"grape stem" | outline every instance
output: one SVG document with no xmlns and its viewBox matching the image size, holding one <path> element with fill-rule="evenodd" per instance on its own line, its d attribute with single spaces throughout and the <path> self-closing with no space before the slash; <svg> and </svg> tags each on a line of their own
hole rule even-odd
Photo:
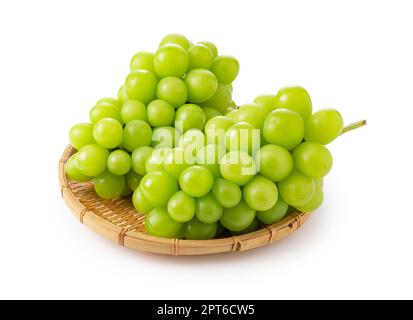
<svg viewBox="0 0 413 320">
<path fill-rule="evenodd" d="M 344 127 L 341 134 L 343 134 L 350 131 L 357 129 L 367 124 L 366 120 L 362 120 L 350 124 Z"/>
</svg>

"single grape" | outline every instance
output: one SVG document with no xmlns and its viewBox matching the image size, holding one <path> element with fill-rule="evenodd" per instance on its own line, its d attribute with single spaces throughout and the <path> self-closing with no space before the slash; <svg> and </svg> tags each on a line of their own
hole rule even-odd
<svg viewBox="0 0 413 320">
<path fill-rule="evenodd" d="M 218 50 L 215 44 L 209 41 L 201 41 L 197 43 L 200 44 L 201 44 L 209 48 L 212 54 L 212 57 L 215 58 L 218 54 Z"/>
<path fill-rule="evenodd" d="M 304 142 L 295 149 L 293 153 L 293 158 L 296 169 L 297 168 L 303 173 L 307 176 L 311 178 L 321 178 L 327 175 L 331 169 L 333 164 L 333 159 L 331 154 L 329 150 L 323 145 L 318 143 L 312 142 Z"/>
<path fill-rule="evenodd" d="M 130 170 L 126 175 L 126 182 L 129 187 L 132 191 L 134 191 L 138 188 L 140 183 L 142 179 L 142 176 L 138 174 L 133 170 Z"/>
<path fill-rule="evenodd" d="M 229 208 L 224 208 L 222 216 L 220 220 L 221 224 L 226 228 L 231 231 L 240 231 L 245 229 L 251 224 L 255 217 L 256 212 L 246 204 L 245 200 L 241 200 L 235 207 Z"/>
<path fill-rule="evenodd" d="M 212 193 L 214 197 L 217 201 L 222 207 L 227 208 L 235 207 L 240 201 L 242 197 L 242 193 L 240 187 L 234 183 L 221 178 L 215 179 L 212 189 Z"/>
<path fill-rule="evenodd" d="M 75 125 L 70 129 L 69 136 L 71 146 L 77 150 L 79 150 L 84 146 L 90 144 L 94 144 L 96 143 L 93 137 L 93 127 L 91 124 L 87 123 L 80 123 Z"/>
<path fill-rule="evenodd" d="M 157 51 L 154 56 L 154 60 L 153 62 L 155 71 L 158 78 L 161 79 L 170 76 L 181 78 L 187 71 L 189 66 L 189 60 L 187 52 L 181 46 L 173 44 L 168 44 L 160 47 Z"/>
<path fill-rule="evenodd" d="M 195 217 L 190 221 L 186 223 L 185 224 L 183 228 L 184 232 L 184 237 L 189 240 L 208 240 L 214 238 L 215 235 L 217 230 L 217 224 L 215 223 L 207 224 L 203 223 L 200 221 Z"/>
<path fill-rule="evenodd" d="M 202 166 L 194 165 L 189 167 L 182 172 L 180 176 L 179 183 L 182 190 L 189 195 L 195 197 L 201 197 L 207 194 L 211 190 L 214 180 L 212 175 L 209 170 Z"/>
<path fill-rule="evenodd" d="M 208 143 L 213 143 L 223 145 L 225 144 L 225 134 L 228 128 L 232 126 L 234 124 L 233 120 L 226 116 L 217 116 L 207 121 L 205 125 L 205 135 L 206 133 Z"/>
<path fill-rule="evenodd" d="M 108 171 L 105 171 L 95 177 L 94 182 L 94 188 L 99 197 L 106 199 L 112 199 L 120 197 L 125 187 L 125 177 L 113 174 Z"/>
<path fill-rule="evenodd" d="M 256 218 L 254 218 L 254 219 L 248 227 L 240 231 L 230 231 L 231 234 L 235 236 L 246 234 L 256 231 L 259 225 L 259 220 Z"/>
<path fill-rule="evenodd" d="M 108 158 L 107 163 L 107 167 L 110 172 L 116 175 L 123 175 L 127 174 L 130 170 L 131 166 L 131 159 L 130 155 L 126 152 L 122 150 L 116 150 L 112 152 L 111 152 Z"/>
<path fill-rule="evenodd" d="M 157 99 L 149 103 L 147 107 L 147 114 L 148 122 L 154 127 L 169 126 L 173 124 L 175 115 L 175 110 L 173 106 L 167 102 L 163 100 Z"/>
<path fill-rule="evenodd" d="M 184 150 L 180 148 L 175 148 L 169 153 L 165 159 L 164 164 L 164 170 L 178 181 L 182 172 L 187 168 L 189 167 L 189 164 L 186 162 Z"/>
<path fill-rule="evenodd" d="M 172 149 L 168 148 L 157 148 L 152 151 L 152 152 L 150 156 L 147 160 L 145 164 L 145 169 L 147 173 L 153 172 L 156 171 L 164 171 L 164 164 L 165 160 L 169 154 L 170 153 L 172 152 Z"/>
<path fill-rule="evenodd" d="M 338 137 L 342 133 L 343 127 L 343 119 L 341 115 L 337 110 L 333 109 L 323 109 L 314 113 L 306 122 L 305 139 L 306 141 L 317 142 L 325 145 L 330 143 Z"/>
<path fill-rule="evenodd" d="M 211 67 L 211 70 L 215 75 L 220 83 L 227 84 L 227 85 L 233 82 L 237 76 L 239 72 L 239 63 L 235 57 L 229 56 L 219 56 L 215 58 Z"/>
<path fill-rule="evenodd" d="M 263 211 L 268 210 L 273 207 L 276 203 L 278 198 L 278 191 L 277 187 L 274 182 L 262 176 L 257 175 L 244 187 L 243 192 L 244 199 L 247 204 L 253 209 L 259 211 Z"/>
<path fill-rule="evenodd" d="M 135 54 L 132 58 L 130 62 L 130 71 L 140 70 L 141 69 L 149 71 L 153 73 L 154 75 L 155 71 L 153 65 L 153 58 L 154 54 L 150 52 L 144 51 L 140 51 Z"/>
<path fill-rule="evenodd" d="M 254 99 L 254 103 L 255 103 L 264 108 L 268 111 L 266 112 L 272 112 L 275 108 L 275 98 L 276 96 L 272 94 L 263 94 L 258 96 Z"/>
<path fill-rule="evenodd" d="M 280 197 L 278 197 L 278 199 L 276 203 L 273 207 L 268 210 L 264 211 L 257 211 L 256 216 L 260 221 L 268 225 L 273 224 L 280 221 L 284 218 L 287 213 L 288 208 L 288 204 Z"/>
<path fill-rule="evenodd" d="M 75 165 L 78 170 L 84 175 L 92 177 L 98 175 L 103 172 L 106 168 L 107 160 L 109 154 L 108 150 L 100 146 L 95 144 L 90 144 L 92 145 L 87 145 L 81 148 L 76 155 L 75 161 Z"/>
<path fill-rule="evenodd" d="M 148 214 L 154 207 L 147 199 L 148 198 L 144 197 L 141 191 L 140 187 L 137 187 L 134 192 L 132 198 L 132 202 L 134 206 L 137 211 L 144 214 Z"/>
<path fill-rule="evenodd" d="M 122 104 L 126 102 L 129 98 L 127 94 L 125 85 L 122 85 L 119 89 L 117 95 L 118 101 Z"/>
<path fill-rule="evenodd" d="M 294 206 L 300 206 L 304 205 L 310 201 L 314 194 L 315 190 L 315 184 L 314 180 L 306 176 L 298 170 L 293 169 L 289 176 L 283 180 L 278 183 L 278 189 L 281 196 L 289 205 Z"/>
<path fill-rule="evenodd" d="M 153 208 L 149 213 L 146 219 L 145 223 L 145 227 L 147 234 L 159 237 L 168 238 L 175 238 L 181 230 L 183 224 L 175 221 L 169 216 L 165 208 Z"/>
<path fill-rule="evenodd" d="M 121 124 L 117 120 L 110 118 L 105 118 L 98 121 L 95 125 L 93 129 L 93 137 L 97 144 L 108 149 L 112 149 L 118 147 L 122 143 L 123 133 L 123 129 Z"/>
<path fill-rule="evenodd" d="M 204 134 L 201 130 L 197 129 L 190 129 L 183 134 L 180 138 L 178 142 L 178 147 L 184 150 L 185 157 L 185 161 L 190 164 L 196 163 L 196 157 L 200 149 L 202 149 L 206 143 L 206 138 Z"/>
<path fill-rule="evenodd" d="M 260 130 L 255 128 L 254 126 L 249 123 L 245 122 L 240 122 L 233 125 L 226 131 L 225 140 L 225 146 L 228 151 L 242 151 L 254 156 L 257 151 L 260 147 L 261 142 L 260 135 Z"/>
<path fill-rule="evenodd" d="M 178 191 L 178 184 L 175 179 L 165 172 L 161 171 L 154 171 L 156 172 L 151 172 L 144 176 L 142 180 L 140 185 L 140 189 L 142 193 L 149 202 L 153 205 L 157 207 L 166 207 L 168 201 L 173 194 Z"/>
<path fill-rule="evenodd" d="M 96 104 L 96 105 L 101 104 L 111 104 L 116 106 L 120 108 L 122 105 L 122 104 L 118 99 L 110 97 L 106 97 L 99 99 Z"/>
<path fill-rule="evenodd" d="M 317 182 L 315 184 L 315 191 L 313 196 L 309 202 L 302 206 L 296 206 L 295 208 L 300 211 L 303 212 L 309 212 L 313 211 L 321 206 L 322 203 L 324 198 L 324 194 L 322 188 L 322 184 Z"/>
<path fill-rule="evenodd" d="M 152 130 L 148 123 L 144 121 L 140 120 L 133 120 L 126 124 L 124 130 L 122 144 L 128 151 L 133 152 L 137 148 L 143 146 L 150 146 L 152 139 Z"/>
<path fill-rule="evenodd" d="M 221 116 L 221 113 L 217 110 L 215 108 L 207 107 L 202 107 L 202 109 L 205 115 L 206 121 L 207 121 L 217 116 Z"/>
<path fill-rule="evenodd" d="M 170 103 L 175 109 L 182 105 L 186 103 L 188 96 L 187 88 L 184 81 L 176 77 L 165 77 L 159 81 L 157 86 L 156 93 L 157 98 L 164 100 Z"/>
<path fill-rule="evenodd" d="M 121 110 L 121 117 L 124 123 L 126 124 L 131 121 L 134 120 L 138 120 L 147 121 L 147 113 L 145 105 L 141 102 L 137 100 L 128 100 L 122 105 Z"/>
<path fill-rule="evenodd" d="M 175 121 L 175 126 L 179 131 L 184 132 L 190 129 L 196 129 L 203 130 L 205 125 L 206 121 L 205 113 L 203 112 L 202 108 L 197 105 L 193 104 L 185 104 L 178 108 L 176 112 Z"/>
<path fill-rule="evenodd" d="M 304 122 L 300 115 L 296 112 L 285 109 L 276 109 L 269 114 L 266 119 L 263 126 L 263 134 L 265 139 L 268 143 L 275 144 L 279 145 L 289 150 L 293 149 L 295 147 L 303 140 L 304 134 Z"/>
<path fill-rule="evenodd" d="M 153 150 L 154 149 L 148 146 L 143 146 L 134 150 L 131 157 L 131 165 L 133 170 L 140 175 L 144 175 L 147 173 L 146 168 L 146 162 L 150 157 L 152 153 Z"/>
<path fill-rule="evenodd" d="M 291 154 L 284 148 L 280 146 L 271 144 L 267 144 L 260 148 L 260 149 L 257 153 L 255 160 L 256 164 L 257 164 L 259 173 L 275 182 L 282 180 L 288 176 L 293 168 L 294 163 Z"/>
<path fill-rule="evenodd" d="M 197 164 L 201 165 L 207 168 L 212 174 L 216 178 L 221 177 L 220 170 L 220 161 L 225 154 L 226 154 L 226 150 L 224 146 L 212 144 L 208 144 L 199 150 L 197 154 Z"/>
<path fill-rule="evenodd" d="M 100 120 L 106 118 L 111 118 L 116 120 L 120 123 L 122 124 L 123 122 L 121 116 L 119 107 L 116 106 L 112 104 L 102 103 L 97 105 L 96 105 L 91 109 L 89 114 L 90 120 L 93 125 Z"/>
<path fill-rule="evenodd" d="M 232 95 L 230 89 L 226 85 L 219 83 L 216 91 L 214 95 L 208 100 L 200 104 L 203 107 L 208 107 L 213 108 L 219 111 L 220 113 L 225 114 L 232 101 Z"/>
<path fill-rule="evenodd" d="M 76 166 L 76 158 L 77 154 L 73 154 L 67 161 L 65 165 L 65 172 L 68 178 L 71 180 L 79 182 L 84 182 L 88 181 L 92 179 L 92 177 L 84 175 L 80 171 Z"/>
<path fill-rule="evenodd" d="M 195 103 L 201 103 L 206 101 L 212 98 L 216 92 L 218 88 L 218 81 L 215 75 L 211 71 L 204 69 L 193 69 L 188 72 L 185 78 L 185 83 L 187 87 L 188 91 L 188 101 Z"/>
<path fill-rule="evenodd" d="M 214 197 L 212 193 L 208 193 L 208 194 L 202 197 L 196 199 L 196 216 L 199 221 L 209 224 L 217 222 L 221 217 L 223 212 L 223 208 Z"/>
<path fill-rule="evenodd" d="M 191 220 L 195 215 L 195 209 L 196 203 L 194 198 L 182 191 L 177 191 L 169 200 L 167 206 L 167 210 L 170 217 L 174 220 L 178 222 L 186 222 Z"/>
<path fill-rule="evenodd" d="M 211 67 L 213 60 L 213 55 L 210 49 L 206 46 L 202 44 L 195 44 L 190 47 L 187 52 L 188 53 L 189 63 L 189 69 L 198 69 L 196 68 L 208 69 Z"/>
<path fill-rule="evenodd" d="M 275 104 L 276 108 L 281 108 L 290 110 L 296 112 L 305 120 L 311 116 L 312 112 L 312 104 L 311 99 L 307 91 L 303 88 L 299 86 L 287 86 L 279 90 L 275 98 Z"/>
<path fill-rule="evenodd" d="M 152 143 L 151 146 L 155 148 L 174 148 L 177 143 L 177 142 L 181 136 L 179 132 L 174 127 L 166 126 L 164 127 L 157 127 L 153 129 L 152 139 Z"/>
<path fill-rule="evenodd" d="M 256 174 L 256 166 L 254 160 L 246 153 L 242 151 L 231 151 L 226 154 L 221 160 L 220 166 L 220 170 L 222 177 L 241 186 L 243 186 L 249 182 Z"/>
<path fill-rule="evenodd" d="M 191 45 L 191 43 L 184 35 L 180 34 L 173 33 L 165 36 L 160 43 L 159 47 L 169 44 L 175 44 L 181 46 L 183 49 L 188 50 Z"/>
<path fill-rule="evenodd" d="M 125 81 L 125 88 L 127 96 L 131 99 L 138 100 L 145 104 L 147 104 L 155 98 L 156 89 L 157 85 L 157 79 L 153 73 L 147 70 L 137 70 L 130 73 L 127 77 Z"/>
<path fill-rule="evenodd" d="M 236 116 L 237 122 L 245 122 L 249 123 L 258 129 L 261 129 L 267 116 L 269 112 L 264 108 L 254 103 L 247 103 L 249 104 L 245 104 L 239 108 L 237 113 Z"/>
</svg>

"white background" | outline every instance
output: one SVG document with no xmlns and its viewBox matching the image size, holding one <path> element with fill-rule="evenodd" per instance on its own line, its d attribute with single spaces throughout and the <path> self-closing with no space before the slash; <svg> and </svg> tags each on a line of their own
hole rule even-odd
<svg viewBox="0 0 413 320">
<path fill-rule="evenodd" d="M 229 298 L 236 299 L 333 298 L 413 298 L 413 187 L 412 183 L 413 9 L 410 1 L 154 1 L 21 1 L 1 1 L 0 8 L 0 174 L 0 298 L 170 298 L 184 299 Z M 286 84 L 301 84 L 311 93 L 315 109 L 332 106 L 341 110 L 346 122 L 367 118 L 368 126 L 344 136 L 330 146 L 335 158 L 334 167 L 325 184 L 325 203 L 299 232 L 272 246 L 245 253 L 198 257 L 170 257 L 134 252 L 110 243 L 81 225 L 71 214 L 60 197 L 57 175 L 58 160 L 68 141 L 67 132 L 74 123 L 87 120 L 88 111 L 100 97 L 115 95 L 128 71 L 129 58 L 138 50 L 154 50 L 162 37 L 169 32 L 182 32 L 194 41 L 211 40 L 217 44 L 221 53 L 235 55 L 241 63 L 241 72 L 234 85 L 235 100 L 240 104 L 250 101 L 261 92 L 274 92 Z"/>
</svg>

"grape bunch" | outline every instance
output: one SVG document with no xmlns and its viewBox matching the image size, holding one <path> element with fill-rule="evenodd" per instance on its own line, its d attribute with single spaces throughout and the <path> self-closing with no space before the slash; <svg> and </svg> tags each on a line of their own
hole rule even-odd
<svg viewBox="0 0 413 320">
<path fill-rule="evenodd" d="M 90 122 L 77 124 L 69 131 L 70 144 L 77 150 L 67 161 L 65 171 L 69 179 L 80 182 L 92 181 L 98 196 L 104 199 L 131 196 L 135 209 L 146 215 L 145 227 L 148 234 L 165 238 L 211 239 L 227 232 L 236 235 L 251 232 L 264 225 L 276 223 L 290 212 L 296 210 L 307 212 L 317 209 L 323 201 L 323 179 L 331 170 L 333 161 L 331 152 L 325 147 L 343 132 L 343 118 L 335 109 L 323 109 L 313 113 L 311 98 L 304 88 L 297 86 L 284 87 L 275 94 L 260 95 L 251 102 L 238 107 L 232 98 L 232 84 L 239 72 L 239 63 L 235 57 L 219 54 L 216 45 L 207 41 L 194 44 L 183 35 L 171 34 L 164 37 L 155 53 L 142 51 L 135 54 L 130 63 L 130 72 L 118 92 L 117 98 L 102 98 L 89 112 Z"/>
</svg>

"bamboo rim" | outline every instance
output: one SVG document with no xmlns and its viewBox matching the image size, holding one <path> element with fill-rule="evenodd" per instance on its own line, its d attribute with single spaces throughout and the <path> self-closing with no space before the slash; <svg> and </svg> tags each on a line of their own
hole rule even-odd
<svg viewBox="0 0 413 320">
<path fill-rule="evenodd" d="M 134 209 L 130 199 L 122 198 L 110 200 L 103 200 L 95 194 L 92 182 L 80 183 L 67 179 L 64 169 L 65 164 L 69 158 L 75 151 L 69 144 L 65 150 L 59 162 L 59 178 L 62 197 L 76 218 L 83 224 L 102 236 L 120 245 L 131 249 L 153 253 L 177 256 L 196 255 L 202 255 L 231 252 L 239 252 L 269 245 L 283 239 L 297 230 L 307 221 L 311 213 L 293 212 L 277 223 L 266 226 L 259 230 L 247 234 L 209 240 L 189 240 L 160 238 L 147 235 L 144 228 L 145 215 L 138 212 Z"/>
</svg>

